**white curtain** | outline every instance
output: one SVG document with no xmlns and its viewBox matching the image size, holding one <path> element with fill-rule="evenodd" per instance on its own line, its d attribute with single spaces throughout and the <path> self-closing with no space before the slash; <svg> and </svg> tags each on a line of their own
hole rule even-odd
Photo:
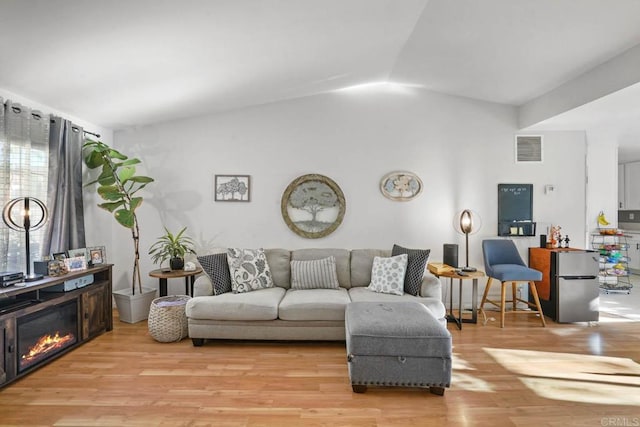
<svg viewBox="0 0 640 427">
<path fill-rule="evenodd" d="M 48 173 L 48 152 L 50 121 L 49 116 L 16 103 L 0 98 L 0 207 L 4 207 L 12 198 L 29 196 L 37 198 L 46 203 L 47 199 Z M 0 221 L 0 271 L 26 271 L 25 234 L 11 230 Z M 45 227 L 30 233 L 30 243 L 31 261 L 43 258 Z"/>
</svg>

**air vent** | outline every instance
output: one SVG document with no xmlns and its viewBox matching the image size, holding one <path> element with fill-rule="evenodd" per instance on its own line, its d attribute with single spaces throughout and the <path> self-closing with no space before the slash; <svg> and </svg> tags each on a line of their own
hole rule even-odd
<svg viewBox="0 0 640 427">
<path fill-rule="evenodd" d="M 542 136 L 530 136 L 518 135 L 516 138 L 516 163 L 540 163 L 543 161 L 542 152 Z"/>
</svg>

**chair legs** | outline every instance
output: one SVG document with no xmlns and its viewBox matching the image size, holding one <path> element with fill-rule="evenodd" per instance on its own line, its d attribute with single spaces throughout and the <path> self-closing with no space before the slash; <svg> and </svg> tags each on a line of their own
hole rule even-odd
<svg viewBox="0 0 640 427">
<path fill-rule="evenodd" d="M 510 281 L 501 282 L 501 290 L 500 301 L 496 302 L 489 299 L 488 295 L 493 279 L 489 276 L 480 305 L 480 310 L 486 320 L 486 314 L 484 311 L 484 306 L 487 302 L 494 305 L 500 309 L 500 327 L 504 328 L 506 314 L 524 313 L 529 314 L 538 314 L 540 318 L 543 328 L 546 324 L 540 303 L 535 282 L 527 282 L 535 303 L 532 303 L 526 300 L 517 297 L 517 282 L 508 282 Z M 517 304 L 519 302 L 526 303 L 530 308 L 535 308 L 535 310 L 517 310 Z M 507 285 L 511 285 L 512 289 L 511 292 L 512 300 L 506 301 Z M 508 302 L 512 302 L 512 311 L 506 311 L 506 305 Z"/>
</svg>

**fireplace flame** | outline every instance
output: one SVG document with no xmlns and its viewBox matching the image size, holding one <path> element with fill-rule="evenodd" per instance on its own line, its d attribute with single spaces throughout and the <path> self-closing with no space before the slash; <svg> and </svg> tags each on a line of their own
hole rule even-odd
<svg viewBox="0 0 640 427">
<path fill-rule="evenodd" d="M 31 347 L 27 353 L 21 356 L 21 366 L 25 366 L 45 357 L 49 353 L 65 347 L 74 341 L 75 337 L 71 332 L 61 337 L 60 332 L 56 331 L 54 335 L 48 334 L 43 336 Z"/>
</svg>

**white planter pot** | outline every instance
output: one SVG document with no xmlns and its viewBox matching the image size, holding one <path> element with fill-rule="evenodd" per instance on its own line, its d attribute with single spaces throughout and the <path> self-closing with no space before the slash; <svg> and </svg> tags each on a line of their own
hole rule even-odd
<svg viewBox="0 0 640 427">
<path fill-rule="evenodd" d="M 117 307 L 120 321 L 128 323 L 136 323 L 147 319 L 152 301 L 156 298 L 157 290 L 152 288 L 143 288 L 141 293 L 137 290 L 134 296 L 131 288 L 112 291 Z"/>
</svg>

